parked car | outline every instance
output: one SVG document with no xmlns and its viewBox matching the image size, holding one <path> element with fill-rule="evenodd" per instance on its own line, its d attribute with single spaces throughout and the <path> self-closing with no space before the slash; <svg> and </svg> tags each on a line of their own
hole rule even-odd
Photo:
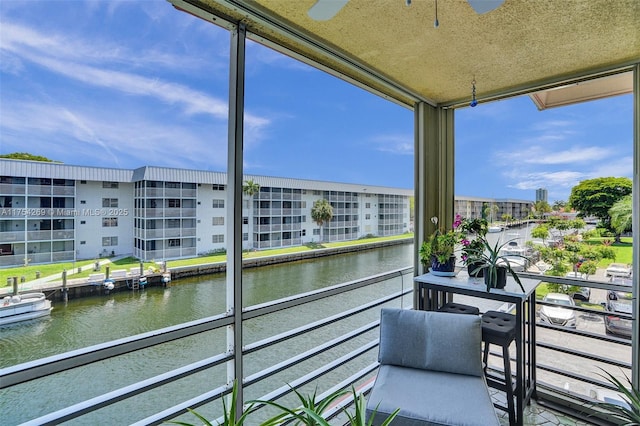
<svg viewBox="0 0 640 426">
<path fill-rule="evenodd" d="M 558 326 L 562 326 L 570 328 L 576 328 L 576 312 L 570 308 L 576 305 L 573 299 L 570 295 L 559 293 L 549 293 L 541 300 L 544 302 L 551 303 L 555 305 L 543 305 L 539 311 L 540 320 L 545 323 Z M 569 308 L 563 307 L 564 306 L 568 306 Z"/>
<path fill-rule="evenodd" d="M 580 287 L 578 291 L 569 294 L 575 299 L 579 299 L 585 301 L 589 301 L 590 297 L 591 289 L 588 287 Z M 587 280 L 587 275 L 579 272 L 569 272 L 564 276 L 571 278 L 575 278 L 583 280 Z M 568 291 L 571 286 L 563 285 L 563 290 Z"/>
<path fill-rule="evenodd" d="M 632 283 L 630 278 L 613 277 L 611 281 L 613 283 L 629 286 L 629 291 L 620 291 L 608 290 L 606 300 L 602 305 L 606 311 L 615 314 L 632 314 L 632 302 L 633 296 L 631 291 Z M 605 315 L 604 320 L 605 330 L 607 334 L 613 334 L 631 338 L 632 334 L 632 320 L 615 315 Z"/>
<path fill-rule="evenodd" d="M 632 271 L 631 266 L 626 264 L 620 263 L 612 263 L 605 269 L 605 275 L 608 277 L 627 277 L 625 278 L 631 277 Z"/>
</svg>

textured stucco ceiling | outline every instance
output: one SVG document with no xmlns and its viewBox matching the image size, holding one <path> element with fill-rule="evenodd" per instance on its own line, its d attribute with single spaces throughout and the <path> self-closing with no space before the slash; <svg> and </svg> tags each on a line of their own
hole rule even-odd
<svg viewBox="0 0 640 426">
<path fill-rule="evenodd" d="M 315 21 L 306 14 L 317 0 L 261 0 L 246 2 L 231 0 L 186 0 L 195 5 L 223 15 L 231 21 L 245 21 L 248 30 L 271 42 L 278 43 L 299 54 L 324 64 L 381 92 L 397 98 L 388 87 L 367 78 L 366 74 L 359 71 L 361 67 L 386 77 L 391 82 L 433 104 L 448 105 L 465 101 L 470 97 L 471 81 L 475 79 L 479 98 L 488 97 L 606 70 L 640 61 L 640 0 L 507 0 L 495 10 L 481 15 L 477 14 L 465 0 L 438 0 L 439 28 L 434 28 L 435 0 L 413 0 L 409 7 L 404 0 L 351 0 L 329 21 Z M 300 35 L 311 42 L 337 51 L 347 62 L 336 60 L 286 35 L 287 31 Z M 398 99 L 410 105 L 411 99 Z M 277 28 L 287 28 L 284 33 Z"/>
</svg>

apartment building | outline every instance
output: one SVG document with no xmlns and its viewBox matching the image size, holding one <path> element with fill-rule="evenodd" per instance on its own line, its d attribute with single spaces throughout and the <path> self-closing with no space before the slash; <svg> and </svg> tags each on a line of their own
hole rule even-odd
<svg viewBox="0 0 640 426">
<path fill-rule="evenodd" d="M 89 259 L 114 255 L 131 254 L 145 261 L 182 258 L 225 249 L 227 237 L 227 192 L 226 173 L 146 166 L 134 170 L 68 165 L 64 164 L 0 159 L 0 267 Z M 413 190 L 366 185 L 275 177 L 246 175 L 245 180 L 253 180 L 261 187 L 255 195 L 243 197 L 243 249 L 261 249 L 294 246 L 319 241 L 347 241 L 370 235 L 381 236 L 396 235 L 411 231 L 409 197 L 413 196 Z M 493 216 L 493 220 L 501 220 L 505 213 L 515 219 L 526 218 L 531 209 L 532 201 L 470 197 L 455 197 L 455 213 L 469 218 Z M 320 228 L 311 218 L 313 202 L 323 198 L 331 203 L 334 217 Z"/>
<path fill-rule="evenodd" d="M 226 248 L 227 195 L 226 173 L 147 166 L 132 170 L 78 166 L 53 163 L 0 159 L 0 267 L 76 260 L 123 254 L 131 254 L 146 261 L 190 257 Z M 244 178 L 260 184 L 260 190 L 251 197 L 245 196 L 243 202 L 243 248 L 258 249 L 293 246 L 316 241 L 342 241 L 356 239 L 366 235 L 393 235 L 408 232 L 410 227 L 409 200 L 413 190 L 365 185 L 249 175 Z M 322 198 L 328 200 L 333 208 L 333 219 L 321 228 L 311 219 L 311 209 L 315 201 Z"/>
<path fill-rule="evenodd" d="M 523 219 L 527 218 L 531 211 L 534 202 L 528 200 L 506 199 L 499 199 L 476 197 L 460 197 L 456 196 L 454 209 L 455 213 L 467 218 L 479 218 L 484 217 L 491 221 L 502 221 L 505 215 L 514 220 Z"/>
</svg>

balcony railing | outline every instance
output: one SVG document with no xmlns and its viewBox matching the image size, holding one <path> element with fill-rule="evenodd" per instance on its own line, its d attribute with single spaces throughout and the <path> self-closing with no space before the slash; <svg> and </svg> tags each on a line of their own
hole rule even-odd
<svg viewBox="0 0 640 426">
<path fill-rule="evenodd" d="M 304 316 L 306 324 L 291 324 L 292 328 L 242 344 L 242 358 L 248 358 L 272 351 L 283 353 L 275 345 L 285 345 L 287 354 L 292 353 L 291 358 L 246 375 L 243 384 L 247 394 L 266 399 L 278 399 L 292 390 L 276 375 L 288 371 L 287 383 L 294 388 L 316 380 L 325 388 L 346 387 L 353 383 L 362 391 L 367 391 L 377 368 L 376 355 L 380 306 L 410 306 L 413 292 L 412 267 L 402 269 L 243 309 L 242 322 L 258 321 L 267 316 L 290 310 L 298 317 Z M 600 378 L 597 366 L 615 374 L 621 370 L 628 374 L 631 364 L 631 340 L 606 335 L 603 322 L 597 320 L 610 314 L 594 307 L 571 307 L 580 317 L 576 330 L 536 322 L 536 366 L 538 401 L 563 405 L 575 417 L 591 415 L 594 389 L 611 389 L 610 385 Z M 159 345 L 180 345 L 202 335 L 235 324 L 232 314 L 222 314 L 6 368 L 0 370 L 0 388 L 20 392 L 21 384 L 32 381 L 35 387 L 39 380 L 93 364 L 106 362 L 117 372 L 117 362 L 128 362 L 128 356 Z M 100 409 L 122 409 L 122 403 L 135 407 L 138 401 L 158 389 L 213 368 L 219 368 L 234 358 L 233 354 L 223 351 L 136 383 L 123 382 L 120 388 L 110 389 L 103 394 L 65 405 L 62 400 L 52 413 L 33 420 L 32 424 L 56 424 L 76 418 Z M 155 399 L 150 411 L 136 410 L 133 415 L 146 416 L 134 424 L 159 424 L 184 412 L 215 400 L 229 390 L 222 377 L 209 385 L 209 391 L 184 401 Z M 568 285 L 588 286 L 592 291 L 629 290 L 625 287 L 601 281 L 584 281 L 530 274 L 522 274 L 532 278 Z M 310 309 L 306 303 L 315 302 L 331 305 L 332 296 L 352 301 L 352 306 L 341 312 L 326 313 L 321 309 Z M 306 334 L 315 336 L 303 348 L 295 339 Z M 613 314 L 630 320 L 633 315 Z"/>
<path fill-rule="evenodd" d="M 294 387 L 334 373 L 341 367 L 348 372 L 342 386 L 371 376 L 376 367 L 374 350 L 377 344 L 379 309 L 382 305 L 405 306 L 411 303 L 411 268 L 405 268 L 378 275 L 244 309 L 242 315 L 242 321 L 258 321 L 265 316 L 278 315 L 284 310 L 310 311 L 305 305 L 312 302 L 331 303 L 331 298 L 353 295 L 352 300 L 361 301 L 348 310 L 326 317 L 321 311 L 307 325 L 244 344 L 241 356 L 247 357 L 270 350 L 276 345 L 291 344 L 302 334 L 323 332 L 330 336 L 327 341 L 312 340 L 310 347 L 284 361 L 246 376 L 243 386 L 252 390 L 273 389 L 271 382 L 277 382 L 275 375 L 285 370 L 306 368 L 310 371 L 287 383 Z M 188 341 L 205 333 L 231 326 L 234 322 L 233 315 L 222 314 L 62 354 L 0 370 L 0 389 L 20 388 L 20 384 L 67 372 L 68 370 L 103 362 L 113 363 L 122 358 L 126 363 L 128 354 L 165 344 L 179 344 L 182 339 Z M 136 397 L 184 379 L 232 360 L 234 356 L 226 351 L 159 375 L 62 408 L 31 421 L 34 425 L 58 424 L 100 409 L 116 408 L 110 406 L 128 400 L 135 406 Z M 159 424 L 186 411 L 187 407 L 194 408 L 218 398 L 227 391 L 224 387 L 213 389 L 183 403 L 172 399 L 153 402 L 153 411 L 138 409 L 130 411 L 132 418 L 137 415 L 147 415 L 136 424 Z M 273 399 L 291 392 L 289 387 L 280 382 L 276 390 L 266 396 Z M 317 358 L 341 348 L 342 354 L 328 363 Z M 380 287 L 387 296 L 379 297 Z M 364 344 L 353 344 L 364 339 L 368 341 Z M 286 352 L 295 352 L 297 348 Z"/>
<path fill-rule="evenodd" d="M 0 194 L 25 194 L 25 185 L 23 184 L 0 184 Z"/>
<path fill-rule="evenodd" d="M 22 241 L 24 238 L 24 229 L 22 230 L 14 231 L 0 232 L 0 241 L 7 243 L 17 241 Z"/>
</svg>

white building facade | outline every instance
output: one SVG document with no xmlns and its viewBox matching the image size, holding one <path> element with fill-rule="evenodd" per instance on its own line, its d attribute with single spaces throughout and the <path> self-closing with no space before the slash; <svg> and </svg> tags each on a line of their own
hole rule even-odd
<svg viewBox="0 0 640 426">
<path fill-rule="evenodd" d="M 77 166 L 53 163 L 0 159 L 0 267 L 90 259 L 114 255 L 130 254 L 145 261 L 184 258 L 224 250 L 226 246 L 227 197 L 225 173 L 155 167 L 149 166 L 131 170 Z M 409 232 L 410 222 L 409 199 L 414 191 L 405 189 L 307 180 L 247 175 L 244 180 L 254 180 L 261 189 L 251 197 L 245 195 L 243 205 L 243 248 L 250 250 L 292 246 L 321 241 L 348 241 L 371 235 L 378 236 L 395 235 Z M 311 209 L 315 201 L 323 198 L 331 202 L 334 218 L 320 228 L 311 218 Z"/>
<path fill-rule="evenodd" d="M 61 262 L 129 254 L 146 261 L 185 258 L 225 250 L 227 238 L 227 192 L 226 173 L 147 166 L 132 170 L 68 165 L 53 163 L 0 159 L 0 267 L 20 266 L 25 264 Z M 243 197 L 243 249 L 250 250 L 296 246 L 319 241 L 347 241 L 369 236 L 388 236 L 411 232 L 409 198 L 414 195 L 412 190 L 377 186 L 286 178 L 247 175 L 244 179 L 256 182 L 260 188 L 255 195 Z M 527 200 L 495 199 L 472 197 L 456 197 L 455 212 L 466 218 L 489 217 L 499 221 L 506 215 L 513 219 L 525 219 L 531 211 L 532 202 Z M 333 207 L 333 219 L 320 227 L 311 218 L 313 203 L 325 198 Z"/>
</svg>

